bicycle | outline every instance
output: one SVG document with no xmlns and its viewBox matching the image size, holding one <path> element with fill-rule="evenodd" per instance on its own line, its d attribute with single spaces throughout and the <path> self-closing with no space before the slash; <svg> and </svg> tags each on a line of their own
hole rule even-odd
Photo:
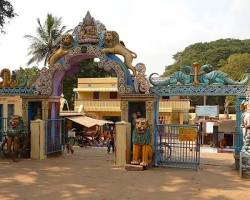
<svg viewBox="0 0 250 200">
<path fill-rule="evenodd" d="M 170 143 L 164 142 L 160 142 L 159 144 L 159 148 L 160 156 L 161 160 L 169 160 L 171 158 L 172 150 L 170 145 L 168 144 Z"/>
</svg>

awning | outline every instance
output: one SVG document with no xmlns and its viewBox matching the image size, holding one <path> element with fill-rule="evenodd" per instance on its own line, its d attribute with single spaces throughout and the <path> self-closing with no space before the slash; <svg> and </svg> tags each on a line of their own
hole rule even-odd
<svg viewBox="0 0 250 200">
<path fill-rule="evenodd" d="M 74 122 L 84 126 L 88 128 L 96 125 L 101 126 L 105 124 L 113 124 L 113 122 L 112 121 L 102 120 L 92 118 L 85 116 L 76 116 L 72 117 L 68 117 L 66 118 Z"/>
<path fill-rule="evenodd" d="M 85 88 L 74 88 L 73 91 L 76 92 L 91 92 L 95 91 L 100 92 L 117 92 L 118 90 L 118 88 L 116 87 L 87 87 Z"/>
<path fill-rule="evenodd" d="M 69 116 L 67 117 L 74 116 L 82 116 L 82 113 L 77 112 L 73 111 L 61 111 L 59 115 L 61 117 L 66 117 Z"/>
</svg>

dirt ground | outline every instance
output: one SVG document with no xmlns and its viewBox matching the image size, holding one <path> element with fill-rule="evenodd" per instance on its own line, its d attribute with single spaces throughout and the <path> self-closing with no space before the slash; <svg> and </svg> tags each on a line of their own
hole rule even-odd
<svg viewBox="0 0 250 200">
<path fill-rule="evenodd" d="M 0 200 L 7 200 L 17 199 L 28 200 L 51 200 L 64 199 L 68 200 L 75 199 L 112 200 L 116 199 L 123 200 L 131 200 L 150 199 L 155 200 L 162 199 L 187 200 L 192 199 L 217 200 L 249 199 L 250 185 L 250 180 L 244 179 L 240 179 L 238 173 L 232 169 L 233 161 L 233 155 L 228 153 L 222 153 L 218 154 L 212 153 L 202 153 L 202 162 L 201 169 L 197 172 L 193 170 L 166 168 L 153 168 L 149 170 L 136 172 L 134 171 L 125 171 L 124 169 L 113 166 L 113 155 L 106 155 L 106 148 L 75 148 L 75 155 L 64 154 L 62 157 L 51 158 L 41 161 L 29 160 L 22 160 L 16 163 L 6 159 L 0 160 Z"/>
</svg>

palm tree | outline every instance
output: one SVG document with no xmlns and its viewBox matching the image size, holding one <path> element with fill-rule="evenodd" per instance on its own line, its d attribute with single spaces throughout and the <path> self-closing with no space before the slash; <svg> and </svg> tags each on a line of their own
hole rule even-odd
<svg viewBox="0 0 250 200">
<path fill-rule="evenodd" d="M 61 25 L 62 18 L 56 18 L 58 17 L 51 15 L 53 14 L 48 14 L 46 20 L 43 25 L 41 23 L 39 17 L 37 20 L 38 24 L 37 31 L 37 37 L 30 35 L 23 36 L 31 41 L 28 54 L 32 56 L 28 62 L 28 65 L 34 62 L 38 63 L 44 60 L 44 66 L 46 66 L 46 64 L 50 55 L 53 51 L 59 44 L 61 36 L 62 36 L 64 31 L 65 31 L 66 27 Z"/>
</svg>

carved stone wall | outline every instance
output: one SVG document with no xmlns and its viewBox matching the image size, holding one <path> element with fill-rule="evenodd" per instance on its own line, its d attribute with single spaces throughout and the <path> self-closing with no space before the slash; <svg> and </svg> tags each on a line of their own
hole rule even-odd
<svg viewBox="0 0 250 200">
<path fill-rule="evenodd" d="M 44 119 L 48 119 L 48 115 L 49 105 L 48 100 L 44 100 L 43 102 L 42 100 L 42 118 Z"/>
<path fill-rule="evenodd" d="M 64 57 L 64 61 L 60 62 L 58 62 L 52 66 L 48 68 L 43 68 L 40 74 L 40 75 L 36 81 L 32 86 L 35 88 L 36 94 L 37 95 L 43 95 L 48 96 L 52 95 L 53 91 L 53 81 L 54 75 L 56 71 L 60 70 L 65 72 L 70 69 L 72 60 L 77 56 L 83 56 L 83 60 L 84 58 L 83 54 L 87 54 L 89 58 L 99 58 L 100 62 L 98 64 L 98 68 L 106 70 L 104 71 L 109 71 L 113 70 L 116 74 L 118 79 L 118 90 L 120 94 L 133 92 L 133 88 L 126 83 L 126 74 L 116 62 L 111 60 L 107 60 L 105 55 L 101 50 L 99 47 L 92 45 L 80 45 L 82 46 L 77 46 L 71 49 L 68 54 Z"/>
<path fill-rule="evenodd" d="M 22 99 L 22 115 L 24 123 L 27 125 L 28 119 L 28 100 L 26 99 Z"/>
<path fill-rule="evenodd" d="M 148 121 L 148 122 L 150 125 L 151 127 L 154 123 L 154 118 L 153 120 L 154 116 L 154 112 L 153 114 L 154 108 L 153 109 L 154 104 L 153 101 L 146 101 L 146 117 Z"/>
<path fill-rule="evenodd" d="M 122 100 L 121 103 L 121 120 L 124 121 L 128 122 L 128 101 L 126 100 Z"/>
</svg>

